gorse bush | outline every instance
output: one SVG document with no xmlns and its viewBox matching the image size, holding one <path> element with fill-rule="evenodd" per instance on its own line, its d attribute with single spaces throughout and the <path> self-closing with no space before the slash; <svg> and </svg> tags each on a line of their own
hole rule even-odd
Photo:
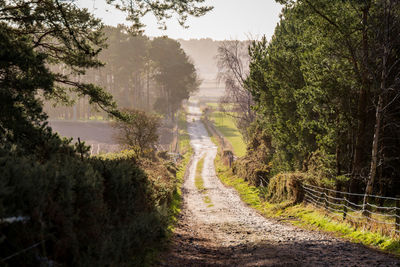
<svg viewBox="0 0 400 267">
<path fill-rule="evenodd" d="M 276 175 L 270 179 L 267 189 L 266 198 L 269 202 L 274 203 L 279 203 L 287 201 L 293 203 L 298 203 L 303 200 L 303 190 L 301 184 L 307 180 L 307 176 L 303 173 L 298 172 L 296 173 L 283 173 Z"/>
<path fill-rule="evenodd" d="M 157 244 L 166 233 L 167 217 L 161 206 L 167 206 L 171 201 L 174 189 L 174 178 L 163 164 L 153 170 L 158 169 L 159 177 L 149 176 L 135 160 L 128 156 L 121 157 L 113 156 L 109 158 L 83 158 L 62 154 L 56 154 L 44 163 L 39 162 L 34 156 L 21 156 L 0 149 L 0 218 L 20 217 L 21 221 L 12 223 L 4 222 L 0 223 L 0 255 L 2 259 L 40 242 L 39 245 L 4 262 L 13 266 L 39 265 L 43 261 L 51 261 L 59 265 L 92 266 L 144 264 L 146 252 L 151 245 Z"/>
</svg>

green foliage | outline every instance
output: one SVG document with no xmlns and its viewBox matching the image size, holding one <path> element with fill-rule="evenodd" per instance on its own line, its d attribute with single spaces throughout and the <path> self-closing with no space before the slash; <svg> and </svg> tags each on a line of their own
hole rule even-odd
<svg viewBox="0 0 400 267">
<path fill-rule="evenodd" d="M 265 197 L 269 202 L 274 203 L 279 203 L 286 202 L 297 203 L 302 200 L 302 189 L 301 185 L 303 182 L 307 182 L 307 176 L 303 173 L 281 173 L 271 178 L 268 184 Z"/>
<path fill-rule="evenodd" d="M 145 113 L 147 112 L 136 110 L 124 109 L 123 111 L 125 114 L 126 118 L 113 123 L 113 127 L 117 129 L 118 133 L 116 134 L 115 138 L 120 145 L 124 147 L 127 147 L 135 151 L 137 158 L 153 152 L 158 141 L 159 137 L 157 132 L 160 125 L 160 118 L 156 115 Z"/>
<path fill-rule="evenodd" d="M 345 37 L 330 25 L 318 14 L 313 12 L 308 4 L 301 2 L 296 5 L 289 5 L 283 11 L 281 20 L 270 43 L 264 39 L 259 42 L 254 42 L 249 50 L 251 58 L 249 79 L 247 79 L 248 87 L 252 89 L 261 126 L 270 139 L 270 145 L 273 150 L 272 166 L 274 174 L 298 170 L 307 172 L 315 162 L 316 154 L 324 155 L 318 159 L 324 167 L 322 179 L 334 180 L 336 175 L 352 171 L 350 144 L 354 141 L 349 133 L 353 133 L 357 121 L 355 109 L 357 98 L 357 88 L 360 84 L 358 80 L 354 78 L 351 62 L 347 60 L 347 48 L 343 47 L 342 43 L 334 41 Z M 349 7 L 343 2 L 318 1 L 318 5 L 324 3 L 325 10 L 331 10 L 350 27 L 356 23 L 354 15 Z M 357 38 L 354 36 L 345 36 L 349 38 Z"/>
<path fill-rule="evenodd" d="M 271 137 L 262 130 L 262 126 L 257 120 L 248 130 L 249 134 L 251 138 L 248 143 L 247 148 L 247 152 L 245 156 L 240 158 L 234 162 L 232 169 L 233 173 L 239 177 L 243 178 L 246 181 L 255 186 L 260 186 L 264 187 L 268 185 L 269 180 L 272 175 L 273 164 L 271 161 L 273 153 L 271 145 Z"/>
<path fill-rule="evenodd" d="M 166 37 L 158 37 L 153 40 L 149 51 L 150 57 L 156 64 L 156 73 L 154 76 L 155 80 L 162 88 L 158 99 L 154 105 L 155 110 L 172 118 L 181 105 L 182 100 L 187 99 L 191 93 L 198 89 L 199 83 L 195 67 L 183 50 L 181 49 L 180 44 L 176 41 Z"/>
<path fill-rule="evenodd" d="M 397 174 L 400 170 L 392 166 L 400 166 L 392 155 L 398 154 L 398 129 L 392 129 L 391 122 L 398 121 L 398 108 L 394 107 L 398 101 L 399 84 L 388 71 L 398 73 L 398 59 L 400 23 L 398 17 L 400 6 L 399 1 L 354 1 L 303 0 L 299 1 L 278 1 L 285 5 L 282 11 L 281 19 L 270 42 L 265 39 L 252 43 L 249 49 L 250 59 L 250 73 L 246 81 L 246 86 L 252 93 L 261 130 L 270 140 L 272 173 L 300 171 L 307 172 L 325 184 L 343 187 L 350 187 L 351 191 L 362 193 L 365 186 L 363 177 L 377 177 L 374 182 L 375 193 L 393 195 L 398 194 L 398 190 L 392 190 L 399 182 Z"/>
<path fill-rule="evenodd" d="M 218 178 L 226 185 L 231 186 L 237 190 L 242 200 L 265 216 L 276 218 L 284 219 L 294 224 L 307 229 L 320 230 L 333 233 L 340 237 L 385 251 L 400 255 L 400 243 L 398 239 L 390 238 L 377 233 L 361 230 L 363 229 L 355 229 L 350 225 L 344 222 L 340 222 L 332 220 L 321 211 L 317 210 L 313 207 L 305 206 L 303 204 L 293 205 L 293 201 L 288 196 L 288 189 L 284 184 L 294 178 L 302 180 L 307 179 L 304 174 L 298 173 L 290 173 L 281 175 L 278 181 L 278 177 L 274 177 L 281 187 L 280 192 L 282 197 L 275 196 L 279 203 L 273 204 L 265 200 L 265 195 L 261 192 L 261 188 L 252 186 L 241 178 L 233 174 L 230 169 L 224 166 L 218 154 L 215 161 Z M 285 181 L 285 183 L 280 182 Z"/>
<path fill-rule="evenodd" d="M 176 183 L 172 175 L 161 162 L 142 162 L 138 164 L 133 157 L 134 152 L 125 152 L 122 156 L 117 154 L 82 160 L 78 156 L 59 154 L 55 154 L 44 163 L 40 163 L 34 156 L 19 156 L 2 149 L 0 155 L 0 183 L 2 187 L 0 195 L 0 218 L 20 216 L 27 218 L 27 222 L 7 223 L 0 224 L 2 236 L 0 245 L 1 259 L 44 239 L 44 245 L 12 259 L 7 263 L 14 265 L 37 264 L 36 254 L 47 258 L 58 264 L 84 266 L 95 264 L 101 266 L 117 264 L 143 264 L 147 251 L 165 237 L 168 224 L 167 208 L 171 202 Z"/>
<path fill-rule="evenodd" d="M 138 0 L 119 1 L 115 0 L 106 0 L 106 2 L 127 13 L 128 15 L 126 19 L 132 23 L 130 30 L 134 33 L 138 34 L 143 33 L 142 29 L 145 25 L 141 21 L 142 16 L 148 13 L 152 13 L 156 18 L 161 28 L 166 29 L 165 19 L 169 18 L 174 15 L 176 15 L 180 24 L 184 27 L 188 16 L 200 17 L 212 9 L 212 7 L 198 5 L 204 3 L 204 0 L 195 0 L 181 1 L 177 0 L 145 2 Z"/>
<path fill-rule="evenodd" d="M 0 77 L 0 143 L 9 142 L 20 146 L 28 150 L 33 150 L 36 144 L 44 141 L 43 135 L 50 135 L 49 131 L 40 123 L 47 118 L 41 108 L 41 104 L 35 95 L 37 90 L 52 91 L 53 81 L 53 76 L 45 66 L 45 54 L 34 51 L 30 45 L 31 40 L 27 37 L 20 36 L 16 34 L 8 27 L 4 23 L 0 23 L 0 55 L 1 61 L 0 68 L 0 72 L 3 73 Z"/>
<path fill-rule="evenodd" d="M 118 109 L 110 93 L 95 84 L 82 81 L 81 76 L 90 68 L 98 68 L 103 65 L 99 58 L 100 51 L 106 47 L 102 22 L 91 15 L 87 9 L 79 9 L 72 1 L 50 0 L 36 1 L 17 0 L 13 1 L 0 1 L 0 198 L 0 259 L 18 252 L 25 252 L 9 258 L 6 263 L 12 266 L 33 266 L 46 264 L 61 266 L 82 266 L 147 265 L 147 252 L 165 236 L 168 223 L 168 207 L 172 201 L 176 183 L 172 174 L 177 170 L 166 163 L 144 160 L 139 163 L 129 154 L 112 158 L 87 158 L 88 148 L 82 143 L 71 146 L 71 140 L 63 140 L 53 133 L 46 123 L 47 115 L 42 111 L 43 99 L 71 103 L 70 95 L 80 97 L 87 96 L 90 104 L 95 104 L 107 113 L 120 119 L 128 119 Z M 168 17 L 170 10 L 179 14 L 182 24 L 187 15 L 201 16 L 211 8 L 196 6 L 201 0 L 185 1 L 161 1 L 151 4 L 140 3 L 134 7 L 133 3 L 138 1 L 123 2 L 121 9 L 128 12 L 130 18 L 138 26 L 140 17 L 153 10 L 159 20 Z M 196 78 L 194 73 L 186 82 L 190 85 Z M 187 64 L 183 66 L 193 72 L 193 65 Z M 183 52 L 178 54 L 187 60 Z M 130 60 L 141 60 L 139 56 Z"/>
<path fill-rule="evenodd" d="M 173 231 L 172 230 L 175 225 L 178 216 L 181 210 L 182 194 L 181 188 L 187 168 L 192 157 L 193 151 L 190 145 L 190 139 L 187 130 L 186 113 L 180 110 L 178 118 L 178 127 L 179 133 L 178 137 L 179 143 L 179 148 L 182 154 L 182 158 L 179 163 L 176 175 L 177 184 L 174 192 L 172 202 L 170 208 L 170 221 L 169 230 Z"/>
</svg>

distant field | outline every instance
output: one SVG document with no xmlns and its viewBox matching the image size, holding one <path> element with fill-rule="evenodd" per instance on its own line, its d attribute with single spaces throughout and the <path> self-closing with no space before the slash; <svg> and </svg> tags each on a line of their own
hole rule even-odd
<svg viewBox="0 0 400 267">
<path fill-rule="evenodd" d="M 217 102 L 210 102 L 206 103 L 207 106 L 215 109 L 219 109 L 221 107 L 221 103 Z M 227 111 L 232 110 L 233 108 L 233 104 L 229 103 L 226 103 L 222 104 L 222 107 Z"/>
<path fill-rule="evenodd" d="M 80 138 L 81 141 L 85 141 L 86 144 L 91 146 L 90 154 L 95 154 L 113 152 L 117 152 L 121 150 L 121 148 L 117 143 L 115 139 L 117 132 L 110 124 L 109 122 L 93 121 L 77 121 L 55 120 L 50 120 L 49 124 L 53 130 L 63 137 L 73 138 L 75 142 Z M 172 140 L 172 131 L 167 127 L 160 127 L 159 132 L 159 144 L 162 148 L 167 149 Z"/>
<path fill-rule="evenodd" d="M 234 150 L 235 154 L 240 157 L 245 155 L 246 151 L 246 145 L 241 134 L 235 125 L 233 117 L 218 111 L 214 111 L 211 115 L 210 119 L 212 119 L 213 120 L 216 127 L 228 140 L 232 145 Z"/>
</svg>

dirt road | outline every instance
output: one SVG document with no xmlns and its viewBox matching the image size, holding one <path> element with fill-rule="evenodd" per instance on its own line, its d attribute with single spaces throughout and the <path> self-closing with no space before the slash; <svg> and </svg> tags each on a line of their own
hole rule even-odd
<svg viewBox="0 0 400 267">
<path fill-rule="evenodd" d="M 351 243 L 317 232 L 308 231 L 286 224 L 264 218 L 241 201 L 235 190 L 225 187 L 215 175 L 214 159 L 218 149 L 211 141 L 203 125 L 200 121 L 200 111 L 196 103 L 192 100 L 189 104 L 188 129 L 195 154 L 188 169 L 189 171 L 183 186 L 183 207 L 181 216 L 172 240 L 171 248 L 161 259 L 160 266 L 400 266 L 400 259 L 365 247 L 361 245 Z M 197 162 L 204 157 L 204 165 L 202 173 L 206 194 L 199 192 L 194 183 Z M 205 201 L 205 195 L 210 199 Z"/>
</svg>

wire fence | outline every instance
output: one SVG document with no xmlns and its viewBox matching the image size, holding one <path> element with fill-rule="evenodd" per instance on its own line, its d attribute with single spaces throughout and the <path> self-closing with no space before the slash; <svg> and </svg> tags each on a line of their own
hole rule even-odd
<svg viewBox="0 0 400 267">
<path fill-rule="evenodd" d="M 400 198 L 388 197 L 373 195 L 352 193 L 335 190 L 307 184 L 303 184 L 302 187 L 304 191 L 304 201 L 317 207 L 325 210 L 332 216 L 347 221 L 356 227 L 362 226 L 364 229 L 367 228 L 371 230 L 375 229 L 379 230 L 384 234 L 399 236 L 400 232 Z M 379 203 L 384 203 L 385 205 Z"/>
</svg>

